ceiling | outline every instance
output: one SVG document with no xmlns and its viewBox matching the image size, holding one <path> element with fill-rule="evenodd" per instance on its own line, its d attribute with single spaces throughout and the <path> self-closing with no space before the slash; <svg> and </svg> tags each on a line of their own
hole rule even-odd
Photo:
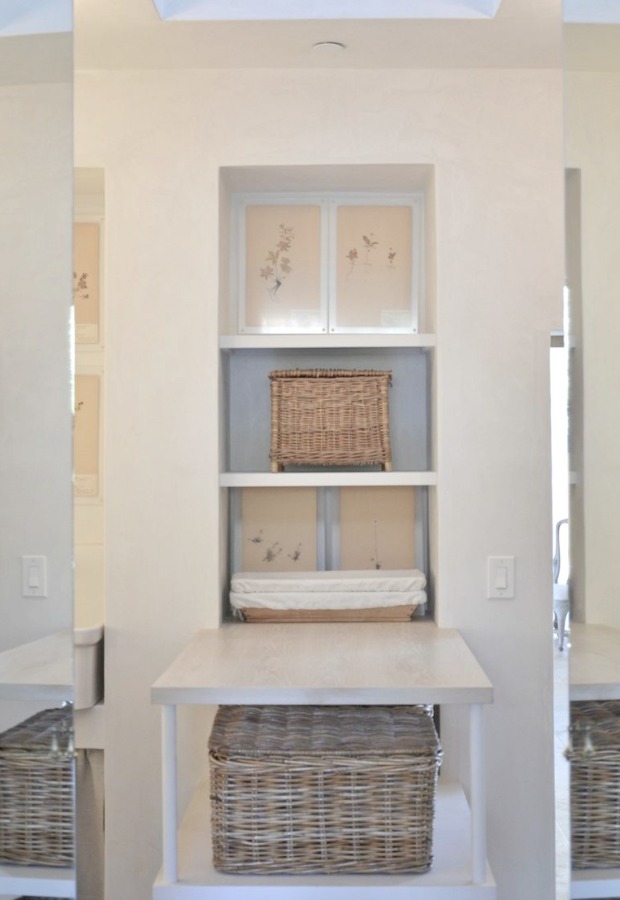
<svg viewBox="0 0 620 900">
<path fill-rule="evenodd" d="M 410 68 L 557 67 L 562 65 L 561 27 L 559 22 L 560 0 L 503 0 L 495 18 L 468 20 L 328 20 L 237 22 L 223 21 L 209 22 L 161 21 L 152 0 L 75 0 L 75 64 L 77 69 L 206 68 Z M 336 40 L 347 45 L 344 53 L 325 55 L 312 49 L 314 43 Z"/>
</svg>

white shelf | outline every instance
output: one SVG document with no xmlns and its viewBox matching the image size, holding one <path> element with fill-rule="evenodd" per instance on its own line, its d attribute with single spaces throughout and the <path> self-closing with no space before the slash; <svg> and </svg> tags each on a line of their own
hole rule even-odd
<svg viewBox="0 0 620 900">
<path fill-rule="evenodd" d="M 285 899 L 316 897 L 319 890 L 322 900 L 357 900 L 361 898 L 380 900 L 387 896 L 412 898 L 418 896 L 436 900 L 496 900 L 496 886 L 489 868 L 485 883 L 474 886 L 470 883 L 470 861 L 469 857 L 470 815 L 468 806 L 462 791 L 457 785 L 449 784 L 439 786 L 434 831 L 434 862 L 429 873 L 414 875 L 282 876 L 234 876 L 218 872 L 212 867 L 208 787 L 204 784 L 195 795 L 184 818 L 179 835 L 179 880 L 174 884 L 167 884 L 160 872 L 153 890 L 153 900 L 228 900 L 236 896 L 251 900 L 269 900 L 274 897 Z"/>
<path fill-rule="evenodd" d="M 0 700 L 19 700 L 24 701 L 39 700 L 49 703 L 60 703 L 72 700 L 74 696 L 73 675 L 73 633 L 67 630 L 15 647 L 0 653 Z"/>
<path fill-rule="evenodd" d="M 620 897 L 620 868 L 613 869 L 603 869 L 573 870 L 571 884 L 571 900 L 594 900 L 594 898 L 611 897 Z"/>
<path fill-rule="evenodd" d="M 336 472 L 325 470 L 314 472 L 282 472 L 278 473 L 264 472 L 226 472 L 220 474 L 220 486 L 240 488 L 247 487 L 357 487 L 424 486 L 434 486 L 438 483 L 436 473 L 432 471 L 352 472 Z"/>
<path fill-rule="evenodd" d="M 597 700 L 620 699 L 620 630 L 606 626 L 572 623 L 570 635 L 569 666 L 569 692 L 570 700 Z"/>
<path fill-rule="evenodd" d="M 16 894 L 35 897 L 65 898 L 69 900 L 76 897 L 75 871 L 73 869 L 38 866 L 23 866 L 0 864 L 0 894 Z"/>
<path fill-rule="evenodd" d="M 152 702 L 166 705 L 197 705 L 250 703 L 309 704 L 491 703 L 493 695 L 491 683 L 456 629 L 441 629 L 431 622 L 406 623 L 249 624 L 227 623 L 220 628 L 201 631 L 152 687 Z M 321 663 L 317 666 L 317 648 L 321 648 Z"/>
<path fill-rule="evenodd" d="M 435 335 L 430 333 L 418 334 L 379 334 L 375 333 L 361 334 L 331 334 L 318 333 L 314 334 L 273 334 L 227 335 L 220 336 L 220 348 L 225 350 L 246 349 L 323 349 L 353 348 L 433 348 L 436 343 Z"/>
</svg>

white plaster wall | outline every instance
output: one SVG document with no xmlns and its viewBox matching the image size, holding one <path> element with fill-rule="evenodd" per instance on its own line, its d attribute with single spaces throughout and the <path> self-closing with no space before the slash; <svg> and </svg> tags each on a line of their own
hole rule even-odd
<svg viewBox="0 0 620 900">
<path fill-rule="evenodd" d="M 159 720 L 149 703 L 149 685 L 198 627 L 218 623 L 219 588 L 218 391 L 218 170 L 220 166 L 320 164 L 430 163 L 436 166 L 437 276 L 437 428 L 439 436 L 437 510 L 438 605 L 440 625 L 459 626 L 496 686 L 496 701 L 487 718 L 491 862 L 504 900 L 554 896 L 551 574 L 548 378 L 549 332 L 560 324 L 563 253 L 561 73 L 551 71 L 430 71 L 83 73 L 76 82 L 77 165 L 105 167 L 107 228 L 106 586 L 108 900 L 146 900 L 159 863 Z M 485 557 L 500 554 L 516 555 L 517 595 L 513 602 L 486 601 Z M 451 757 L 464 736 L 457 722 L 446 722 Z M 204 753 L 206 733 L 195 730 L 193 768 Z"/>
<path fill-rule="evenodd" d="M 567 163 L 581 172 L 581 276 L 583 355 L 583 473 L 584 533 L 585 574 L 584 584 L 585 621 L 620 627 L 620 611 L 615 564 L 620 536 L 620 429 L 618 345 L 620 338 L 620 257 L 618 253 L 618 235 L 620 231 L 620 72 L 568 72 L 566 76 Z"/>
<path fill-rule="evenodd" d="M 71 238 L 72 218 L 72 89 L 69 83 L 0 85 L 0 272 L 0 434 L 0 650 L 49 634 L 72 624 L 72 433 L 70 399 L 69 313 L 72 300 Z M 21 555 L 47 556 L 48 598 L 27 600 L 21 596 Z"/>
</svg>

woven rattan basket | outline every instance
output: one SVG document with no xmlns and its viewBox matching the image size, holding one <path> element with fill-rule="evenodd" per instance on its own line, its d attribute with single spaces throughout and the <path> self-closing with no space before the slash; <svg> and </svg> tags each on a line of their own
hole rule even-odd
<svg viewBox="0 0 620 900">
<path fill-rule="evenodd" d="M 572 702 L 571 707 L 571 740 L 566 755 L 570 762 L 571 861 L 574 868 L 604 868 L 620 866 L 620 701 L 596 701 L 592 702 Z"/>
<path fill-rule="evenodd" d="M 379 465 L 386 471 L 391 471 L 392 461 L 389 428 L 388 390 L 391 380 L 391 372 L 368 370 L 276 370 L 270 373 L 272 410 L 271 433 L 271 467 L 274 472 L 282 471 L 286 465 L 331 466 L 362 466 Z"/>
<path fill-rule="evenodd" d="M 74 858 L 74 817 L 73 812 L 74 756 L 72 746 L 72 713 L 70 708 L 46 710 L 35 715 L 0 735 L 0 862 L 28 865 L 71 866 Z"/>
<path fill-rule="evenodd" d="M 209 745 L 214 867 L 230 873 L 319 873 L 425 872 L 431 866 L 435 790 L 441 751 L 432 718 L 421 707 L 395 707 L 237 706 L 218 709 Z"/>
</svg>

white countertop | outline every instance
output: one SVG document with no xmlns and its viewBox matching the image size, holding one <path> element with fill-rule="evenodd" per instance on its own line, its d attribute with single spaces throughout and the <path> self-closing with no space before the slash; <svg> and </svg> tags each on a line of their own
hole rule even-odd
<svg viewBox="0 0 620 900">
<path fill-rule="evenodd" d="M 152 701 L 161 704 L 208 704 L 289 703 L 293 704 L 414 703 L 490 703 L 493 698 L 492 684 L 456 629 L 441 629 L 431 622 L 406 623 L 302 624 L 264 624 L 228 623 L 219 628 L 201 631 L 152 686 Z"/>
<path fill-rule="evenodd" d="M 569 669 L 569 691 L 571 700 L 620 699 L 620 630 L 602 625 L 571 624 L 570 634 Z"/>
<path fill-rule="evenodd" d="M 72 700 L 74 692 L 73 685 L 73 631 L 66 630 L 10 649 L 0 653 L 0 700 L 41 700 L 55 703 Z"/>
</svg>

